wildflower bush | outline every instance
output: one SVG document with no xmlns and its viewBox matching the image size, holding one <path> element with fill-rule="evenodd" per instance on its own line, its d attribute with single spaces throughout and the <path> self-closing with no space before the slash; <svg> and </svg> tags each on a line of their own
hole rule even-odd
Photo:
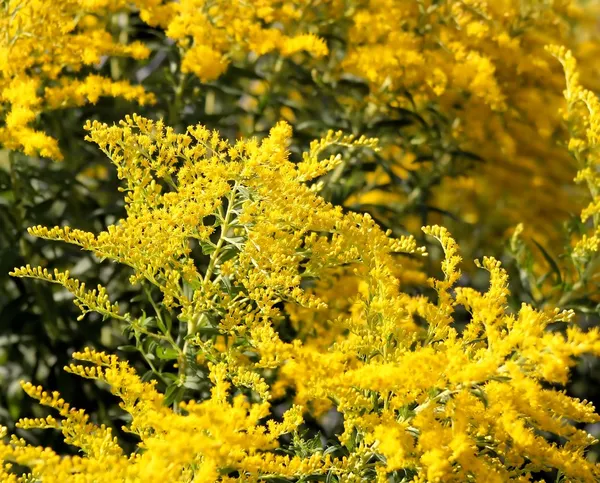
<svg viewBox="0 0 600 483">
<path fill-rule="evenodd" d="M 260 482 L 409 482 L 600 481 L 598 392 L 600 225 L 600 102 L 596 96 L 600 46 L 595 3 L 570 1 L 474 0 L 5 0 L 0 3 L 0 241 L 0 359 L 1 480 L 9 482 Z"/>
</svg>

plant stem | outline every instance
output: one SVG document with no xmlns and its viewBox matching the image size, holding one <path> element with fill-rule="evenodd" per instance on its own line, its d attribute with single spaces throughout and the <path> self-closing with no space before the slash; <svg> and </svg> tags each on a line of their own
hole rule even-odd
<svg viewBox="0 0 600 483">
<path fill-rule="evenodd" d="M 235 198 L 237 193 L 237 183 L 231 190 L 227 198 L 228 202 L 227 208 L 222 220 L 220 235 L 210 259 L 206 272 L 203 278 L 203 282 L 209 282 L 213 274 L 221 255 L 221 251 L 229 230 L 235 202 Z M 183 346 L 182 357 L 179 368 L 179 373 L 180 377 L 184 376 L 187 364 L 185 359 L 189 346 L 189 336 L 197 332 L 198 326 L 205 314 L 202 313 L 187 322 L 187 336 Z"/>
<path fill-rule="evenodd" d="M 183 97 L 185 89 L 185 84 L 187 79 L 187 75 L 179 71 L 179 81 L 175 87 L 174 93 L 174 97 L 173 101 L 169 107 L 168 120 L 168 124 L 177 130 L 179 126 L 181 119 L 181 112 L 184 106 Z"/>
</svg>

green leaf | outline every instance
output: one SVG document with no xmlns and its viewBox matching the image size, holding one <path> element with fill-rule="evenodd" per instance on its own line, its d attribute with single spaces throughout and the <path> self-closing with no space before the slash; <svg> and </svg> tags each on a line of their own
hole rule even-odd
<svg viewBox="0 0 600 483">
<path fill-rule="evenodd" d="M 167 328 L 163 322 L 161 317 L 159 316 L 157 316 L 155 320 L 158 327 L 161 331 L 162 333 L 166 333 L 168 332 Z"/>
<path fill-rule="evenodd" d="M 176 383 L 179 379 L 179 377 L 175 374 L 167 372 L 163 372 L 162 375 L 163 379 L 165 379 L 169 380 L 173 383 Z"/>
<path fill-rule="evenodd" d="M 215 245 L 211 243 L 200 241 L 199 244 L 204 255 L 208 255 L 212 254 L 215 250 Z"/>
<path fill-rule="evenodd" d="M 556 275 L 557 279 L 557 284 L 562 286 L 563 282 L 562 274 L 559 267 L 555 260 L 550 255 L 541 244 L 534 239 L 531 239 L 541 252 L 545 259 L 551 267 L 552 271 Z"/>
<path fill-rule="evenodd" d="M 171 347 L 164 348 L 164 347 L 159 346 L 156 350 L 156 354 L 159 359 L 166 360 L 172 360 L 177 359 L 178 355 L 178 351 Z"/>
<path fill-rule="evenodd" d="M 167 388 L 165 393 L 164 404 L 166 405 L 170 405 L 181 400 L 185 392 L 185 388 L 174 384 Z"/>
<path fill-rule="evenodd" d="M 154 373 L 152 370 L 148 370 L 142 375 L 141 380 L 143 382 L 148 382 L 153 379 L 154 375 Z"/>
<path fill-rule="evenodd" d="M 136 346 L 130 345 L 121 345 L 123 346 L 119 346 L 116 348 L 120 351 L 127 352 L 138 352 L 138 348 Z"/>
</svg>

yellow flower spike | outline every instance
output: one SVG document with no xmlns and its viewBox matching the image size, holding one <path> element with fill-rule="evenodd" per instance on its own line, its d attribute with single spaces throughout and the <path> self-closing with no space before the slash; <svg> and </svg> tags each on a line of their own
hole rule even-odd
<svg viewBox="0 0 600 483">
<path fill-rule="evenodd" d="M 60 423 L 52 416 L 50 415 L 45 418 L 21 418 L 16 424 L 18 428 L 25 429 L 60 429 Z"/>
<path fill-rule="evenodd" d="M 593 228 L 590 233 L 584 234 L 574 247 L 573 255 L 584 259 L 598 251 L 600 246 L 600 177 L 597 173 L 597 168 L 600 163 L 600 101 L 596 94 L 584 88 L 581 83 L 579 71 L 576 59 L 572 52 L 563 46 L 550 46 L 546 49 L 561 62 L 565 73 L 566 81 L 566 87 L 564 94 L 568 107 L 566 115 L 570 130 L 571 138 L 569 144 L 569 149 L 579 164 L 579 170 L 575 178 L 576 182 L 585 182 L 590 193 L 591 203 L 581 211 L 581 219 L 584 223 L 591 218 L 593 222 Z"/>
<path fill-rule="evenodd" d="M 238 387 L 248 387 L 257 393 L 261 399 L 265 401 L 270 399 L 269 386 L 259 374 L 242 368 L 241 367 L 231 379 L 233 384 Z"/>
<path fill-rule="evenodd" d="M 35 386 L 27 382 L 22 382 L 22 387 L 29 396 L 39 400 L 41 404 L 57 410 L 63 419 L 59 422 L 50 416 L 44 419 L 21 419 L 16 425 L 22 428 L 57 429 L 61 430 L 67 443 L 72 444 L 80 448 L 91 457 L 98 457 L 106 454 L 121 456 L 122 450 L 118 445 L 116 439 L 112 436 L 111 429 L 104 426 L 97 426 L 89 422 L 89 417 L 81 410 L 74 409 L 60 397 L 59 393 L 55 391 L 50 394 L 44 391 L 41 386 Z"/>
<path fill-rule="evenodd" d="M 458 267 L 462 260 L 459 254 L 458 246 L 446 228 L 435 225 L 421 228 L 424 233 L 437 239 L 441 245 L 444 251 L 445 258 L 442 262 L 442 269 L 445 276 L 445 281 L 433 281 L 433 287 L 442 292 L 446 291 L 457 282 L 461 275 L 461 272 Z"/>
<path fill-rule="evenodd" d="M 335 132 L 331 130 L 322 138 L 311 142 L 309 151 L 303 154 L 303 160 L 295 166 L 299 174 L 299 180 L 305 182 L 323 175 L 332 170 L 342 162 L 342 157 L 340 154 L 332 155 L 328 158 L 323 160 L 319 159 L 322 153 L 332 147 L 340 146 L 346 148 L 360 147 L 373 149 L 377 151 L 379 142 L 377 138 L 367 138 L 362 136 L 357 139 L 354 135 L 348 135 L 340 131 Z"/>
<path fill-rule="evenodd" d="M 306 52 L 317 58 L 327 56 L 329 52 L 326 42 L 322 39 L 313 34 L 305 34 L 285 39 L 281 48 L 281 53 L 285 56 L 289 56 L 302 51 Z"/>
<path fill-rule="evenodd" d="M 444 251 L 444 259 L 442 262 L 442 270 L 444 274 L 444 280 L 438 280 L 431 278 L 427 281 L 438 293 L 439 300 L 436 307 L 424 307 L 425 310 L 423 314 L 430 324 L 430 331 L 439 332 L 439 336 L 445 335 L 448 326 L 452 321 L 451 315 L 454 309 L 455 302 L 450 291 L 459 279 L 462 273 L 458 267 L 462 260 L 459 254 L 458 246 L 446 228 L 435 225 L 433 226 L 427 226 L 422 228 L 424 233 L 437 239 Z"/>
<path fill-rule="evenodd" d="M 96 289 L 86 290 L 85 284 L 76 279 L 70 277 L 69 271 L 61 272 L 56 269 L 51 274 L 46 268 L 38 267 L 33 268 L 29 265 L 18 268 L 9 273 L 11 276 L 23 278 L 33 278 L 61 285 L 71 293 L 74 297 L 74 303 L 83 313 L 77 320 L 81 320 L 88 312 L 97 312 L 106 317 L 111 317 L 120 320 L 127 320 L 129 314 L 120 315 L 118 305 L 110 302 L 105 288 L 99 284 Z"/>
</svg>

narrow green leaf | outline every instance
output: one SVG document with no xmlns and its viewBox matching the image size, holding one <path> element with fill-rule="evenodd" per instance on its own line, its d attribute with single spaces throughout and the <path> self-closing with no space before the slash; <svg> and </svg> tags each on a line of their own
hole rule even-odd
<svg viewBox="0 0 600 483">
<path fill-rule="evenodd" d="M 563 285 L 563 279 L 558 265 L 556 262 L 543 246 L 534 239 L 531 239 L 541 252 L 545 259 L 551 267 L 552 271 L 556 274 L 558 285 Z"/>
</svg>

